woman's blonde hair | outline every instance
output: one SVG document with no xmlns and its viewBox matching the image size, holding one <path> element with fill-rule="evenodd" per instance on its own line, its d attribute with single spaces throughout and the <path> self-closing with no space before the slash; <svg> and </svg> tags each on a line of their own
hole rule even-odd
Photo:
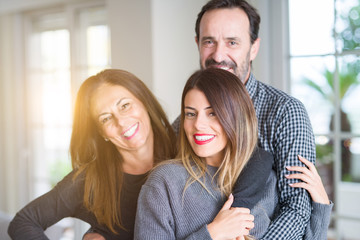
<svg viewBox="0 0 360 240">
<path fill-rule="evenodd" d="M 191 89 L 197 89 L 203 92 L 216 115 L 227 137 L 228 142 L 225 148 L 225 156 L 216 174 L 218 178 L 217 185 L 222 194 L 228 196 L 232 191 L 235 183 L 241 172 L 253 153 L 257 143 L 257 120 L 252 101 L 240 80 L 233 74 L 225 70 L 209 68 L 211 69 L 201 70 L 194 73 L 187 81 L 182 94 L 181 113 L 181 120 L 179 138 L 180 143 L 179 152 L 177 157 L 181 159 L 184 166 L 190 174 L 190 178 L 184 190 L 191 184 L 196 181 L 200 183 L 206 189 L 203 179 L 207 170 L 207 165 L 204 159 L 197 156 L 191 147 L 186 135 L 184 128 L 184 101 L 187 94 Z"/>
<path fill-rule="evenodd" d="M 97 124 L 91 113 L 92 111 L 91 100 L 96 90 L 101 86 L 105 84 L 122 86 L 134 95 L 145 107 L 149 115 L 154 135 L 154 163 L 167 159 L 173 158 L 176 153 L 175 135 L 172 128 L 167 119 L 166 115 L 161 106 L 145 84 L 134 75 L 126 71 L 114 69 L 108 69 L 88 78 L 81 86 L 77 96 L 74 113 L 73 128 L 70 146 L 70 151 L 72 162 L 72 167 L 76 172 L 75 177 L 78 177 L 80 173 L 84 172 L 85 183 L 84 190 L 84 205 L 95 215 L 98 222 L 109 228 L 112 232 L 116 233 L 115 226 L 125 229 L 121 217 L 120 209 L 121 204 L 120 199 L 123 180 L 123 169 L 122 167 L 123 159 L 115 146 L 110 142 L 105 141 Z"/>
</svg>

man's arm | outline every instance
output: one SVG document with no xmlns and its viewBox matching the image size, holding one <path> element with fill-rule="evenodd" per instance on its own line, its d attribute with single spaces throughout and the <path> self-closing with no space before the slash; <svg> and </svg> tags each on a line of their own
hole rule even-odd
<svg viewBox="0 0 360 240">
<path fill-rule="evenodd" d="M 286 179 L 285 175 L 292 173 L 285 168 L 288 166 L 305 166 L 298 160 L 297 155 L 303 156 L 313 163 L 315 163 L 316 154 L 315 149 L 314 137 L 309 118 L 303 105 L 298 101 L 294 100 L 290 100 L 287 104 L 283 105 L 274 124 L 272 124 L 274 135 L 272 139 L 272 150 L 274 154 L 275 166 L 277 172 L 280 210 L 276 217 L 271 224 L 267 232 L 262 239 L 302 239 L 307 224 L 310 218 L 311 212 L 311 200 L 306 190 L 301 188 L 294 189 L 289 186 L 289 183 L 297 182 L 300 180 Z"/>
</svg>

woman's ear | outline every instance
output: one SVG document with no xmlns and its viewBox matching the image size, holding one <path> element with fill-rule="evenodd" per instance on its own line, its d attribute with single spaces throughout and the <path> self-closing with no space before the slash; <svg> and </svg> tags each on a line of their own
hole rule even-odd
<svg viewBox="0 0 360 240">
<path fill-rule="evenodd" d="M 109 137 L 108 139 L 107 136 L 106 137 L 102 130 L 99 126 L 100 125 L 96 125 L 98 134 L 104 139 L 104 141 L 108 142 L 109 141 Z"/>
</svg>

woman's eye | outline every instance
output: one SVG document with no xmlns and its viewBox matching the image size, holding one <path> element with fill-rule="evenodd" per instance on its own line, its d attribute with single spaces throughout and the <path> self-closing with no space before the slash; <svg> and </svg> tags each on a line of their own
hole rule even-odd
<svg viewBox="0 0 360 240">
<path fill-rule="evenodd" d="M 130 105 L 130 103 L 126 103 L 122 105 L 121 108 L 123 110 L 127 109 Z"/>
<path fill-rule="evenodd" d="M 104 124 L 111 120 L 111 119 L 110 115 L 109 117 L 106 117 L 101 120 L 101 123 Z"/>
<path fill-rule="evenodd" d="M 185 117 L 188 118 L 192 118 L 196 116 L 196 114 L 191 112 L 185 112 Z"/>
<path fill-rule="evenodd" d="M 213 117 L 216 116 L 215 112 L 211 112 L 210 111 L 209 116 Z"/>
</svg>

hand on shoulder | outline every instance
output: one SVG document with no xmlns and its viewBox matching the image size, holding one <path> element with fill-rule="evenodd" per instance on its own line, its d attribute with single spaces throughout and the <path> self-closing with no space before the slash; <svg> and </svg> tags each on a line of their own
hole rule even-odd
<svg viewBox="0 0 360 240">
<path fill-rule="evenodd" d="M 298 179 L 303 181 L 301 182 L 290 184 L 291 187 L 299 188 L 298 187 L 306 189 L 310 194 L 313 201 L 318 203 L 325 204 L 330 204 L 328 196 L 326 192 L 320 176 L 317 171 L 314 165 L 309 161 L 303 157 L 298 156 L 299 160 L 304 163 L 307 167 L 294 166 L 290 166 L 286 167 L 289 171 L 296 171 L 300 173 L 296 173 L 285 176 L 288 179 Z"/>
</svg>

